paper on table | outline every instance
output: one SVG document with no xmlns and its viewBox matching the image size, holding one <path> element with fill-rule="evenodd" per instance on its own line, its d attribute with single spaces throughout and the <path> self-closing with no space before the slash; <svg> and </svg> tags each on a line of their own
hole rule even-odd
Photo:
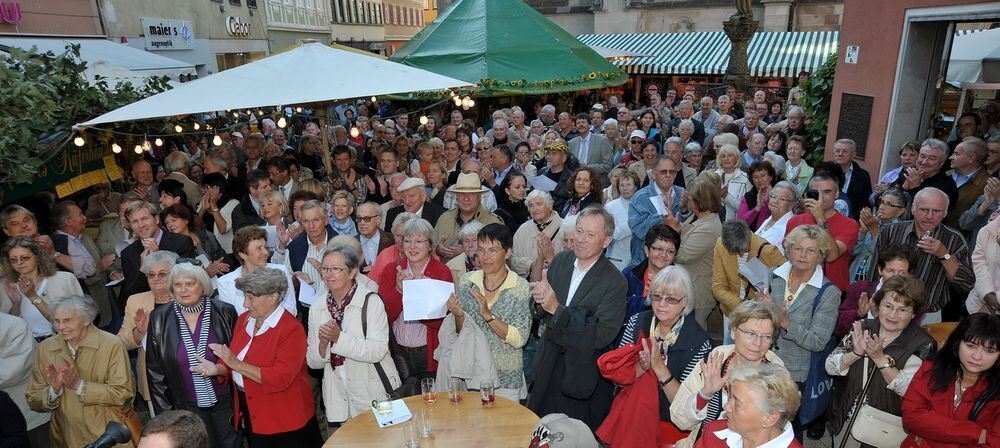
<svg viewBox="0 0 1000 448">
<path fill-rule="evenodd" d="M 443 318 L 447 312 L 447 302 L 454 289 L 454 283 L 431 279 L 417 279 L 402 281 L 403 291 L 403 315 L 405 321 L 411 321 Z"/>
<path fill-rule="evenodd" d="M 654 207 L 654 208 L 660 216 L 664 216 L 669 215 L 668 211 L 665 207 L 665 199 L 661 194 L 656 196 L 652 196 L 648 198 Z"/>
<path fill-rule="evenodd" d="M 270 225 L 266 225 L 261 227 L 263 227 L 266 233 L 266 244 L 268 248 L 276 248 L 279 244 L 279 240 L 277 232 L 277 227 Z"/>
<path fill-rule="evenodd" d="M 768 287 L 769 274 L 770 272 L 767 266 L 762 263 L 757 257 L 750 257 L 744 265 L 740 267 L 739 272 L 742 275 L 747 279 L 751 287 L 752 287 L 758 291 L 765 291 Z"/>
<path fill-rule="evenodd" d="M 556 188 L 557 184 L 556 182 L 544 175 L 540 175 L 538 176 L 527 176 L 527 180 L 533 189 L 537 189 L 542 191 L 551 192 Z"/>
<path fill-rule="evenodd" d="M 300 287 L 299 292 L 298 301 L 306 305 L 311 306 L 316 298 L 316 292 L 314 288 L 309 284 L 304 282 L 300 282 Z"/>
<path fill-rule="evenodd" d="M 402 399 L 391 401 L 392 410 L 387 414 L 380 414 L 373 406 L 371 409 L 379 427 L 382 428 L 406 422 L 412 419 L 413 415 L 412 414 Z"/>
</svg>

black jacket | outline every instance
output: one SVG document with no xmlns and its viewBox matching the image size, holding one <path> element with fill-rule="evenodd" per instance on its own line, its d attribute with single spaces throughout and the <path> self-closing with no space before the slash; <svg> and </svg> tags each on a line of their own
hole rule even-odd
<svg viewBox="0 0 1000 448">
<path fill-rule="evenodd" d="M 847 186 L 846 194 L 850 203 L 851 213 L 851 218 L 858 220 L 860 216 L 860 211 L 867 206 L 869 197 L 872 192 L 872 184 L 870 174 L 865 170 L 856 162 L 852 161 L 853 168 L 850 181 Z"/>
<path fill-rule="evenodd" d="M 121 253 L 124 278 L 119 298 L 119 310 L 124 309 L 127 298 L 134 294 L 150 290 L 146 277 L 140 272 L 141 262 L 141 254 L 144 250 L 141 240 L 137 239 L 127 247 Z M 188 236 L 172 233 L 164 230 L 158 246 L 159 250 L 175 252 L 181 258 L 195 258 L 196 252 L 192 240 Z"/>
<path fill-rule="evenodd" d="M 234 235 L 235 232 L 244 227 L 251 226 L 260 226 L 265 224 L 265 220 L 259 215 L 253 206 L 249 195 L 245 195 L 238 206 L 233 210 L 232 217 L 232 224 Z"/>
<path fill-rule="evenodd" d="M 421 218 L 428 221 L 434 227 L 440 217 L 447 209 L 432 202 L 426 202 L 422 209 Z M 403 205 L 399 205 L 399 206 L 389 209 L 386 214 L 385 226 L 390 229 L 397 216 L 405 211 Z"/>
<path fill-rule="evenodd" d="M 174 409 L 186 409 L 188 405 L 185 389 L 181 379 L 180 366 L 176 356 L 179 345 L 183 343 L 181 339 L 179 323 L 170 303 L 156 306 L 151 314 L 147 334 L 146 357 L 147 375 L 150 392 L 151 401 L 157 414 Z M 237 317 L 235 309 L 232 305 L 212 298 L 211 328 L 218 343 L 228 345 L 232 337 Z M 233 398 L 230 394 L 218 397 L 219 402 L 225 402 Z"/>
</svg>

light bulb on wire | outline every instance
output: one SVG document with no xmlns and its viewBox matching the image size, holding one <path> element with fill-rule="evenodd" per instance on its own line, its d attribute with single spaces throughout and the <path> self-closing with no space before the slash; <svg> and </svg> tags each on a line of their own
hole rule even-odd
<svg viewBox="0 0 1000 448">
<path fill-rule="evenodd" d="M 467 97 L 466 97 L 461 100 L 461 106 L 465 109 L 467 110 L 468 109 L 471 107 L 469 103 L 470 103 L 470 99 Z"/>
<path fill-rule="evenodd" d="M 176 133 L 181 133 L 183 130 L 182 126 L 178 124 L 179 125 L 175 125 L 174 129 Z"/>
<path fill-rule="evenodd" d="M 113 143 L 111 147 L 113 153 L 118 154 L 122 152 L 122 147 L 116 143 Z"/>
<path fill-rule="evenodd" d="M 163 145 L 164 141 L 160 138 L 156 138 L 154 141 L 154 144 L 158 147 L 164 146 Z"/>
<path fill-rule="evenodd" d="M 193 129 L 197 131 L 198 129 L 199 131 L 201 127 L 199 123 L 197 123 L 197 122 L 193 124 Z"/>
<path fill-rule="evenodd" d="M 301 107 L 296 107 L 295 110 L 296 113 L 301 113 L 303 112 L 303 108 Z"/>
<path fill-rule="evenodd" d="M 426 125 L 428 121 L 428 119 L 426 115 L 421 115 L 419 118 L 419 123 L 422 125 Z"/>
<path fill-rule="evenodd" d="M 360 130 L 356 127 L 352 127 L 350 131 L 350 134 L 352 138 L 357 138 L 360 134 Z"/>
<path fill-rule="evenodd" d="M 73 139 L 73 142 L 75 146 L 80 147 L 84 146 L 85 142 L 85 141 L 82 137 L 78 136 Z"/>
<path fill-rule="evenodd" d="M 213 145 L 216 146 L 221 146 L 223 142 L 221 136 L 217 135 L 215 135 L 212 141 Z"/>
<path fill-rule="evenodd" d="M 136 144 L 134 148 L 134 152 L 137 154 L 142 154 L 143 150 L 142 146 L 138 144 Z"/>
<path fill-rule="evenodd" d="M 454 102 L 456 107 L 459 107 L 463 105 L 463 102 L 462 98 L 458 96 L 454 96 L 453 99 Z"/>
<path fill-rule="evenodd" d="M 287 122 L 285 117 L 283 116 L 281 116 L 278 120 L 276 124 L 279 128 L 284 128 L 287 126 Z"/>
<path fill-rule="evenodd" d="M 376 104 L 377 100 L 376 96 L 372 96 L 371 98 L 371 102 Z"/>
</svg>

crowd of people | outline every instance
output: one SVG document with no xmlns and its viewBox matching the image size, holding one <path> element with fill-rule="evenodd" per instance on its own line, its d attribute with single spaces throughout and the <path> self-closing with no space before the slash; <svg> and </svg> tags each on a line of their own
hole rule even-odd
<svg viewBox="0 0 1000 448">
<path fill-rule="evenodd" d="M 593 446 L 799 446 L 805 436 L 867 447 L 861 412 L 895 415 L 901 446 L 1000 446 L 1000 304 L 995 293 L 1000 286 L 1000 115 L 992 102 L 959 118 L 953 138 L 909 142 L 898 149 L 899 166 L 875 177 L 856 162 L 856 142 L 837 139 L 827 161 L 809 166 L 805 111 L 758 90 L 746 98 L 732 86 L 718 97 L 651 93 L 638 104 L 623 104 L 616 95 L 589 92 L 563 111 L 541 101 L 494 110 L 485 121 L 449 104 L 418 113 L 380 103 L 360 102 L 350 121 L 323 126 L 299 116 L 285 129 L 268 119 L 232 125 L 212 148 L 202 135 L 185 137 L 130 163 L 128 184 L 97 185 L 87 199 L 5 206 L 0 214 L 5 241 L 0 248 L 0 446 L 80 447 L 101 436 L 108 422 L 162 417 L 146 426 L 148 438 L 215 447 L 319 446 L 350 419 L 369 411 L 373 400 L 419 393 L 420 381 L 435 377 L 442 388 L 454 370 L 491 369 L 499 396 L 523 403 L 538 415 L 564 414 L 591 429 Z M 455 284 L 444 318 L 409 321 L 403 316 L 405 282 L 429 278 Z M 942 344 L 922 326 L 958 322 Z M 459 359 L 456 344 L 474 344 L 481 356 Z M 204 436 L 186 435 L 180 428 L 200 428 Z"/>
</svg>

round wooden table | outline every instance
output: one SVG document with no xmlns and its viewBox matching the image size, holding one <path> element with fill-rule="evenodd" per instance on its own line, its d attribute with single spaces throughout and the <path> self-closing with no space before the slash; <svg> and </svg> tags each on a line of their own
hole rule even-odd
<svg viewBox="0 0 1000 448">
<path fill-rule="evenodd" d="M 497 395 L 493 408 L 482 407 L 478 392 L 464 392 L 462 405 L 453 405 L 448 401 L 447 392 L 438 392 L 436 404 L 425 404 L 420 395 L 403 398 L 410 411 L 416 416 L 421 409 L 430 409 L 433 413 L 433 434 L 431 438 L 421 439 L 421 448 L 470 447 L 524 448 L 529 445 L 532 431 L 540 418 L 527 408 Z M 348 421 L 325 443 L 323 447 L 391 447 L 396 448 L 404 446 L 403 428 L 409 422 L 379 429 L 373 414 L 369 411 Z"/>
</svg>

